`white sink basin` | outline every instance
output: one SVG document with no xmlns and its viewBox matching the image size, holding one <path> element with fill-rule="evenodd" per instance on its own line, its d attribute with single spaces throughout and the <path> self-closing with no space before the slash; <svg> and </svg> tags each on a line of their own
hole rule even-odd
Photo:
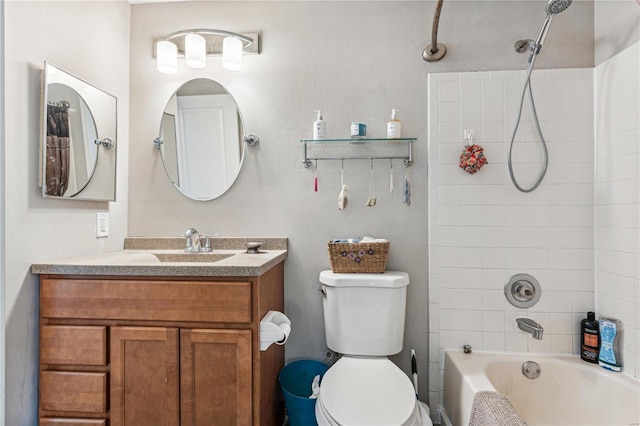
<svg viewBox="0 0 640 426">
<path fill-rule="evenodd" d="M 221 253 L 209 252 L 189 253 L 185 252 L 181 253 L 164 253 L 154 252 L 153 255 L 161 262 L 188 262 L 186 263 L 195 262 L 204 262 L 213 263 L 225 259 L 234 255 L 236 253 Z"/>
</svg>

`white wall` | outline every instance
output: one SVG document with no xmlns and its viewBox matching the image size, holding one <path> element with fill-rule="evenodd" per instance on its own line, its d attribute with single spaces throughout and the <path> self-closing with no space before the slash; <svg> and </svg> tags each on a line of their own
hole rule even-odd
<svg viewBox="0 0 640 426">
<path fill-rule="evenodd" d="M 438 42 L 447 45 L 447 53 L 444 60 L 432 63 L 426 68 L 431 72 L 447 72 L 497 70 L 515 70 L 522 69 L 527 54 L 516 54 L 513 47 L 516 40 L 536 38 L 546 17 L 545 10 L 548 0 L 536 1 L 525 0 L 509 1 L 469 1 L 447 0 L 443 4 L 438 33 Z M 539 69 L 562 67 L 590 67 L 594 65 L 593 39 L 594 1 L 575 0 L 567 10 L 559 14 L 554 18 L 543 48 L 536 64 Z M 421 24 L 414 29 L 421 33 L 427 42 L 431 44 L 431 23 L 436 1 L 426 1 Z"/>
<path fill-rule="evenodd" d="M 523 71 L 433 74 L 429 76 L 429 198 L 430 376 L 431 406 L 436 408 L 443 369 L 443 348 L 460 348 L 466 343 L 479 350 L 522 352 L 578 353 L 579 322 L 594 305 L 593 252 L 593 88 L 592 69 L 533 70 L 532 85 L 540 125 L 549 150 L 549 166 L 542 184 L 530 194 L 521 193 L 511 184 L 507 164 L 507 151 L 516 118 L 525 75 Z M 526 107 L 516 138 L 513 158 L 514 170 L 521 186 L 528 188 L 534 183 L 541 166 L 541 153 L 530 110 Z M 539 303 L 528 309 L 515 308 L 506 300 L 503 288 L 510 277 L 518 273 L 529 273 L 539 281 L 542 291 Z M 459 167 L 459 156 L 466 143 L 463 139 L 464 129 L 475 129 L 475 142 L 484 147 L 488 163 L 476 174 L 470 175 Z M 545 329 L 542 341 L 516 328 L 515 317 L 532 317 Z"/>
<path fill-rule="evenodd" d="M 597 314 L 620 319 L 623 323 L 623 360 L 625 373 L 636 378 L 640 377 L 640 177 L 638 165 L 640 156 L 640 41 L 595 67 L 596 163 L 595 209 L 595 250 L 596 308 Z"/>
<path fill-rule="evenodd" d="M 6 395 L 6 364 L 4 361 L 6 356 L 5 335 L 5 272 L 4 238 L 5 232 L 4 209 L 5 204 L 4 193 L 5 181 L 4 166 L 0 175 L 0 395 Z M 0 164 L 4 165 L 5 130 L 4 125 L 5 110 L 4 71 L 5 66 L 4 57 L 4 31 L 0 31 Z M 5 5 L 4 0 L 0 0 L 0 22 L 4 22 L 4 9 Z M 5 398 L 0 398 L 0 413 L 5 413 Z M 4 416 L 0 414 L 0 426 L 5 426 Z"/>
<path fill-rule="evenodd" d="M 631 46 L 640 39 L 640 4 L 635 0 L 595 0 L 594 5 L 594 41 L 595 63 L 597 65 L 610 58 L 627 48 Z"/>
<path fill-rule="evenodd" d="M 4 418 L 8 426 L 37 424 L 38 308 L 38 277 L 30 274 L 30 265 L 35 262 L 80 254 L 121 249 L 126 231 L 127 218 L 129 59 L 129 4 L 120 1 L 102 2 L 11 1 L 5 3 L 4 34 L 8 42 L 3 56 L 5 63 L 5 104 L 8 108 L 5 117 L 5 151 L 3 169 L 7 181 L 3 201 L 5 209 L 3 244 L 5 248 L 4 290 L 6 294 L 5 314 L 6 328 L 6 389 Z M 118 201 L 111 203 L 42 199 L 38 185 L 38 163 L 40 104 L 40 73 L 45 59 L 118 97 Z M 96 211 L 110 211 L 110 237 L 99 240 L 95 238 Z"/>
</svg>

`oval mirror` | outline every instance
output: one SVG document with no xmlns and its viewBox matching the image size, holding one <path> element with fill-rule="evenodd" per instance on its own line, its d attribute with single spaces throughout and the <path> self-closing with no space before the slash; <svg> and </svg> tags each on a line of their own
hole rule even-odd
<svg viewBox="0 0 640 426">
<path fill-rule="evenodd" d="M 49 83 L 47 87 L 47 153 L 45 194 L 49 196 L 75 196 L 84 189 L 92 177 L 97 163 L 98 147 L 94 142 L 97 138 L 97 131 L 94 118 L 85 100 L 72 87 L 59 83 Z"/>
<path fill-rule="evenodd" d="M 172 184 L 182 193 L 191 199 L 204 201 L 218 198 L 230 188 L 238 176 L 244 156 L 243 125 L 239 109 L 234 99 L 223 86 L 213 80 L 201 78 L 189 81 L 182 85 L 169 100 L 165 108 L 161 121 L 159 136 L 156 143 L 160 150 L 164 168 Z"/>
</svg>

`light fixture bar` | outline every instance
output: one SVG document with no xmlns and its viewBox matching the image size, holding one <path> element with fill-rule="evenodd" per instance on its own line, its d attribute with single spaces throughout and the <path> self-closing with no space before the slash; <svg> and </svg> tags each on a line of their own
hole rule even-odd
<svg viewBox="0 0 640 426">
<path fill-rule="evenodd" d="M 227 37 L 233 37 L 243 41 L 243 54 L 259 54 L 259 33 L 254 33 L 240 34 L 223 30 L 211 29 L 190 29 L 188 30 L 183 30 L 169 34 L 166 38 L 155 40 L 159 41 L 163 40 L 173 42 L 177 47 L 177 52 L 179 57 L 185 57 L 185 39 L 186 35 L 195 33 L 200 35 L 205 38 L 206 44 L 206 52 L 207 56 L 214 56 L 221 55 L 223 50 L 223 40 Z M 154 50 L 154 56 L 158 53 Z M 158 44 L 154 42 L 154 47 Z"/>
<path fill-rule="evenodd" d="M 172 42 L 174 38 L 184 38 L 186 35 L 195 33 L 200 35 L 204 37 L 209 36 L 216 36 L 229 37 L 229 36 L 240 39 L 245 43 L 244 47 L 246 48 L 254 42 L 254 39 L 251 37 L 236 33 L 223 30 L 211 29 L 192 29 L 188 30 L 184 30 L 173 33 L 169 35 L 166 39 Z"/>
</svg>

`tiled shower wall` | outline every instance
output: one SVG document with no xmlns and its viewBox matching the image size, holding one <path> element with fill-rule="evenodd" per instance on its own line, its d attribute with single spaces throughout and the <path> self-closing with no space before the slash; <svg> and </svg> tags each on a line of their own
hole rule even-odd
<svg viewBox="0 0 640 426">
<path fill-rule="evenodd" d="M 517 191 L 510 181 L 507 165 L 508 145 L 515 121 L 525 76 L 523 71 L 478 72 L 431 74 L 429 78 L 429 211 L 430 405 L 435 413 L 440 404 L 439 391 L 442 386 L 443 348 L 459 348 L 469 343 L 474 349 L 523 352 L 577 353 L 579 322 L 594 305 L 594 200 L 593 69 L 534 70 L 532 82 L 537 111 L 549 151 L 549 164 L 546 177 L 538 189 L 528 194 Z M 530 186 L 541 167 L 541 152 L 531 119 L 531 108 L 527 105 L 517 134 L 513 157 L 515 173 L 522 186 Z M 508 279 L 516 273 L 530 273 L 541 283 L 541 300 L 531 309 L 518 309 L 507 302 L 503 288 Z M 483 146 L 488 162 L 477 174 L 470 175 L 458 167 L 459 154 L 468 141 L 463 140 L 464 130 L 474 130 L 473 142 Z M 516 328 L 514 317 L 531 317 L 544 327 L 544 339 L 537 340 Z"/>
<path fill-rule="evenodd" d="M 629 376 L 640 377 L 640 177 L 640 111 L 639 107 L 640 89 L 640 41 L 595 68 L 596 166 L 595 211 L 595 248 L 596 310 L 598 314 L 619 318 L 624 324 L 623 352 L 624 370 Z"/>
</svg>

